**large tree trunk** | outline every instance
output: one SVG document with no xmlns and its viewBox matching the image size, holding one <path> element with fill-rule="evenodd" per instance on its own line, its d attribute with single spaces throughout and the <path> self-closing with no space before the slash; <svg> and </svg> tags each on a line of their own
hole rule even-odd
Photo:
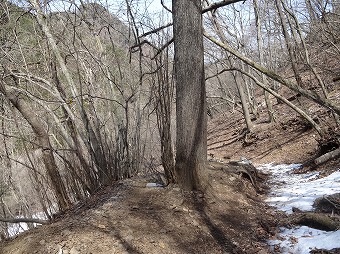
<svg viewBox="0 0 340 254">
<path fill-rule="evenodd" d="M 57 167 L 51 146 L 48 133 L 46 131 L 43 124 L 30 108 L 20 96 L 20 94 L 13 91 L 10 91 L 5 88 L 5 84 L 0 84 L 0 90 L 13 105 L 22 115 L 27 121 L 30 125 L 36 136 L 40 147 L 42 151 L 42 157 L 46 170 L 48 176 L 49 176 L 52 186 L 55 195 L 60 209 L 65 210 L 70 207 L 71 203 L 67 193 L 66 188 Z"/>
<path fill-rule="evenodd" d="M 190 1 L 184 0 L 173 0 L 174 39 L 175 59 L 176 100 L 176 135 L 176 163 L 175 168 L 177 181 L 183 189 L 190 190 L 202 188 L 199 177 L 200 173 L 205 167 L 207 156 L 207 130 L 206 96 L 204 73 L 203 36 L 201 9 L 201 0 L 194 0 Z"/>
</svg>

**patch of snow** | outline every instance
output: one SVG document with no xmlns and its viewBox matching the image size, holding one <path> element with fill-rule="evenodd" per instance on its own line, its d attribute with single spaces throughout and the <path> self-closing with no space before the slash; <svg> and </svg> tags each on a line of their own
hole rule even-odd
<svg viewBox="0 0 340 254">
<path fill-rule="evenodd" d="M 292 213 L 292 208 L 295 207 L 305 211 L 309 211 L 313 209 L 312 205 L 315 200 L 320 197 L 340 192 L 340 170 L 337 171 L 326 177 L 318 179 L 319 173 L 315 172 L 304 174 L 293 174 L 293 170 L 298 169 L 302 164 L 284 164 L 280 165 L 266 164 L 257 168 L 266 173 L 271 173 L 271 180 L 269 181 L 272 186 L 270 194 L 266 201 L 271 205 L 276 207 L 280 210 L 288 213 Z M 280 253 L 286 253 L 307 254 L 314 249 L 325 249 L 329 250 L 335 248 L 340 248 L 340 230 L 329 232 L 315 229 L 304 226 L 289 229 L 285 228 L 281 228 L 281 232 L 278 239 L 268 241 L 269 245 L 274 249 L 275 244 L 280 246 Z"/>
<path fill-rule="evenodd" d="M 22 222 L 18 223 L 8 223 L 8 226 L 7 231 L 9 236 L 12 237 L 29 229 L 28 223 Z M 34 214 L 33 213 L 32 218 L 36 219 L 47 220 L 47 218 L 44 212 L 38 212 Z M 41 224 L 31 223 L 32 226 L 35 227 Z M 23 216 L 16 216 L 15 218 L 19 219 L 20 218 L 26 218 Z"/>
<path fill-rule="evenodd" d="M 161 184 L 157 183 L 148 183 L 147 182 L 146 187 L 154 188 L 157 187 L 155 188 L 160 187 L 165 187 Z"/>
<path fill-rule="evenodd" d="M 305 211 L 309 211 L 313 209 L 312 205 L 315 199 L 326 195 L 330 195 L 335 193 L 340 192 L 340 171 L 337 171 L 326 177 L 318 179 L 317 178 L 320 173 L 316 172 L 305 174 L 292 174 L 292 171 L 300 167 L 300 164 L 296 164 L 286 165 L 287 164 L 277 165 L 267 164 L 257 168 L 264 172 L 270 172 L 272 175 L 270 182 L 273 186 L 269 195 L 266 201 L 271 205 L 276 207 L 280 210 L 288 213 L 292 213 L 292 208 L 295 207 Z"/>
<path fill-rule="evenodd" d="M 308 226 L 303 226 L 290 229 L 285 228 L 281 228 L 280 238 L 283 240 L 272 240 L 268 241 L 269 245 L 274 249 L 274 245 L 281 245 L 280 253 L 285 254 L 291 253 L 298 254 L 305 254 L 310 253 L 311 250 L 316 249 L 325 249 L 329 250 L 340 247 L 340 231 L 334 231 L 328 232 L 307 227 Z"/>
<path fill-rule="evenodd" d="M 22 223 L 17 223 L 13 224 L 9 223 L 10 226 L 8 226 L 7 231 L 9 236 L 12 237 L 29 229 L 27 223 L 26 223 L 20 222 Z"/>
</svg>

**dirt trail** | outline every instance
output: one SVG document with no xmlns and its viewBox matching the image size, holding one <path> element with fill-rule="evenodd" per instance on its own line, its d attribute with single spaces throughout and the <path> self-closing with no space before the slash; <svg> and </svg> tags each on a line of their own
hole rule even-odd
<svg viewBox="0 0 340 254">
<path fill-rule="evenodd" d="M 13 241 L 1 244 L 1 253 L 64 253 L 74 254 L 79 253 L 212 253 L 259 253 L 268 253 L 264 240 L 268 237 L 268 227 L 272 220 L 272 214 L 261 201 L 249 181 L 235 174 L 227 174 L 217 170 L 207 170 L 210 183 L 205 196 L 198 193 L 194 194 L 183 194 L 178 187 L 156 188 L 145 187 L 147 182 L 144 178 L 137 178 L 123 181 L 117 185 L 106 189 L 77 207 L 51 225 L 45 225 L 20 235 Z"/>
</svg>

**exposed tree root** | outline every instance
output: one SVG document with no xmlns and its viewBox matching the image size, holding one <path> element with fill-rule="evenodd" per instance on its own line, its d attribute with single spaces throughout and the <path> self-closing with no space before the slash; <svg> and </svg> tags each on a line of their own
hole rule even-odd
<svg viewBox="0 0 340 254">
<path fill-rule="evenodd" d="M 230 162 L 226 164 L 224 163 L 214 161 L 210 161 L 209 163 L 209 167 L 213 169 L 217 169 L 221 170 L 226 173 L 231 173 L 240 174 L 248 178 L 251 182 L 255 189 L 258 193 L 262 192 L 260 187 L 258 185 L 258 180 L 259 176 L 257 170 L 252 164 L 241 161 Z"/>
</svg>

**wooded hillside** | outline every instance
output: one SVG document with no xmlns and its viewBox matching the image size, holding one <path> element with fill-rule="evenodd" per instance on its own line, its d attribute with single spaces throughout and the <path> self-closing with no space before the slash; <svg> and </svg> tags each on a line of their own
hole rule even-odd
<svg viewBox="0 0 340 254">
<path fill-rule="evenodd" d="M 200 1 L 194 6 L 196 21 L 179 18 L 164 5 L 158 14 L 148 10 L 148 1 L 116 3 L 88 2 L 82 4 L 57 1 L 5 1 L 0 2 L 0 108 L 1 112 L 0 143 L 0 190 L 1 206 L 0 219 L 21 217 L 30 218 L 39 212 L 45 220 L 51 220 L 56 213 L 68 210 L 78 203 L 119 180 L 147 173 L 162 172 L 164 185 L 182 182 L 181 186 L 195 189 L 203 187 L 188 181 L 204 176 L 194 174 L 186 179 L 194 168 L 205 171 L 207 134 L 206 119 L 212 122 L 221 117 L 233 117 L 233 112 L 241 112 L 244 118 L 234 123 L 242 134 L 238 141 L 246 146 L 258 141 L 263 131 L 262 124 L 273 123 L 285 125 L 287 118 L 285 112 L 305 126 L 315 130 L 320 149 L 315 157 L 339 149 L 340 79 L 340 2 L 335 0 L 312 0 L 290 1 L 282 0 L 224 1 L 218 2 Z M 1 226 L 0 233 L 9 238 L 8 224 L 4 222 Z M 189 55 L 184 62 L 180 62 L 179 54 Z M 229 156 L 213 151 L 214 156 Z M 190 41 L 197 43 L 190 51 Z M 204 47 L 204 58 L 198 49 Z M 195 24 L 195 33 L 188 24 Z M 188 33 L 195 40 L 186 40 Z M 194 136 L 189 142 L 185 137 Z M 187 151 L 189 145 L 195 149 Z"/>
</svg>

